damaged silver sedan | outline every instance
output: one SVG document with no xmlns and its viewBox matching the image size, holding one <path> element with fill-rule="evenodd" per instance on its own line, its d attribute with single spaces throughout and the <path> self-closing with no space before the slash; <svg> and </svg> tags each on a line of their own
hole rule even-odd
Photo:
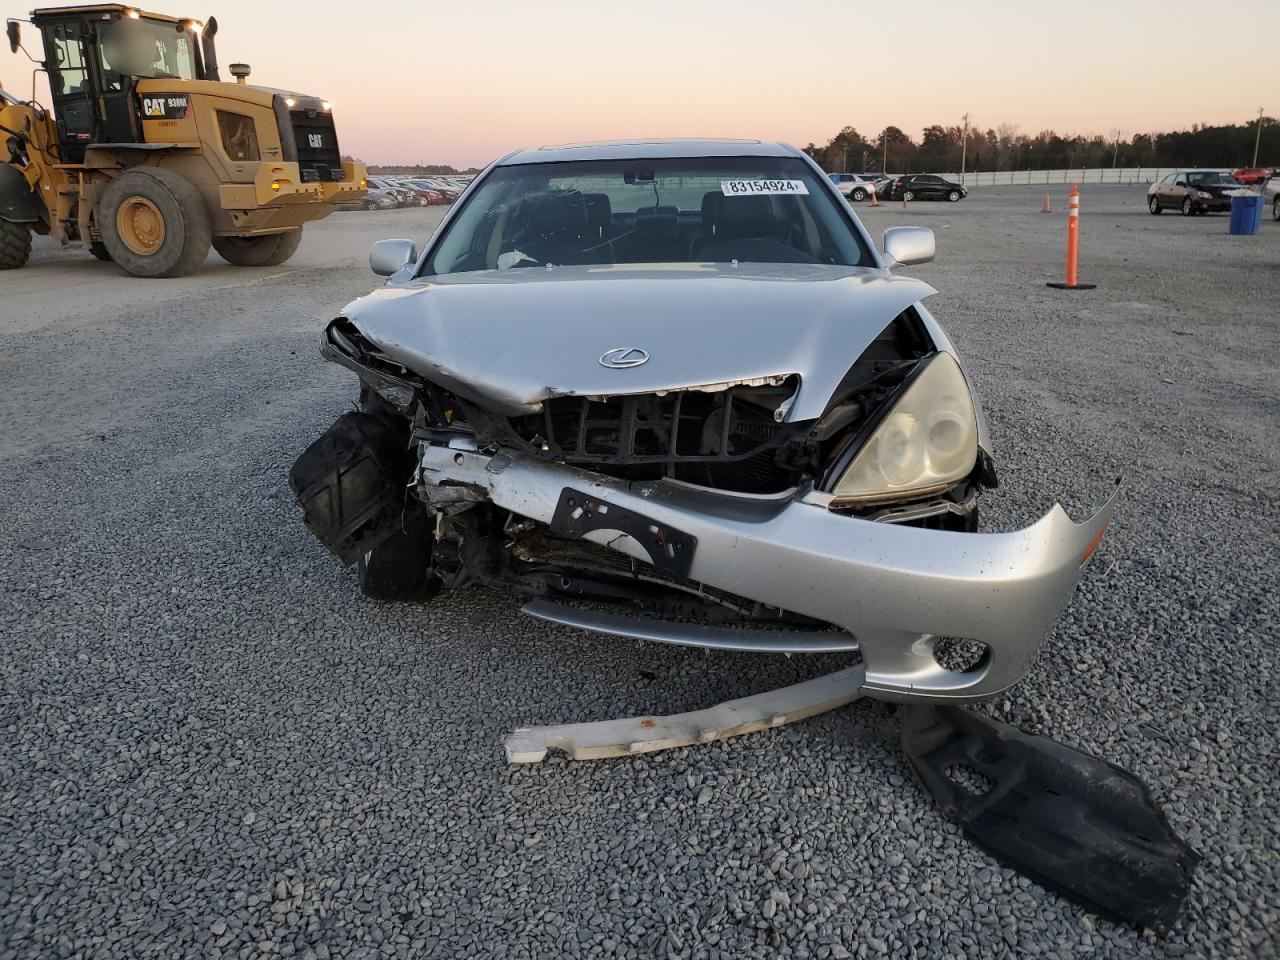
<svg viewBox="0 0 1280 960">
<path fill-rule="evenodd" d="M 861 651 L 867 694 L 885 699 L 969 701 L 997 694 L 1025 674 L 1104 534 L 1112 503 L 1078 525 L 1057 506 L 1031 527 L 1007 533 L 978 533 L 978 496 L 997 482 L 986 429 L 955 347 L 923 305 L 933 288 L 889 272 L 892 266 L 931 260 L 934 235 L 920 228 L 890 228 L 879 251 L 822 170 L 791 146 L 699 140 L 532 149 L 507 156 L 479 176 L 421 252 L 407 239 L 375 244 L 370 264 L 390 279 L 384 288 L 347 306 L 325 332 L 321 353 L 361 379 L 360 410 L 344 415 L 296 461 L 290 478 L 311 530 L 345 562 L 357 564 L 363 592 L 376 598 L 426 599 L 442 588 L 477 582 L 519 594 L 531 616 L 609 635 L 743 651 L 806 652 Z"/>
</svg>

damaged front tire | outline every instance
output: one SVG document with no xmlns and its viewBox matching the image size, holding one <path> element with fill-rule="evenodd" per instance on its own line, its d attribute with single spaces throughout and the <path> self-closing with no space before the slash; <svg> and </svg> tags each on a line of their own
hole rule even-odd
<svg viewBox="0 0 1280 960">
<path fill-rule="evenodd" d="M 361 592 L 372 600 L 424 602 L 434 598 L 441 588 L 441 579 L 428 570 L 434 541 L 429 515 L 420 514 L 377 546 L 365 552 L 356 562 Z"/>
</svg>

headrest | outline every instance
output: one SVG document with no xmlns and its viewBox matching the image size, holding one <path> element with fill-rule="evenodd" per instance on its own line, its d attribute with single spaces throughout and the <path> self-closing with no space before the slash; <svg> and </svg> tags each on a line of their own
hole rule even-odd
<svg viewBox="0 0 1280 960">
<path fill-rule="evenodd" d="M 719 203 L 715 214 L 716 236 L 718 240 L 745 238 L 773 238 L 779 234 L 781 226 L 773 215 L 770 197 L 758 195 L 754 196 L 725 196 Z"/>
<path fill-rule="evenodd" d="M 611 226 L 611 203 L 608 195 L 604 193 L 593 193 L 591 194 L 583 194 L 582 198 L 586 207 L 588 224 L 593 235 L 602 235 Z"/>
<path fill-rule="evenodd" d="M 541 239 L 564 236 L 577 237 L 587 233 L 588 225 L 587 207 L 583 195 L 574 191 L 547 192 L 530 195 L 521 200 L 519 221 L 522 225 L 523 232 L 528 239 Z"/>
<path fill-rule="evenodd" d="M 709 191 L 704 194 L 701 204 L 702 227 L 705 234 L 710 234 L 715 224 L 717 211 L 720 203 L 724 198 L 724 194 L 720 191 Z"/>
<path fill-rule="evenodd" d="M 656 210 L 642 210 L 637 212 L 635 226 L 637 236 L 642 239 L 661 240 L 669 240 L 679 238 L 679 221 L 677 208 L 660 207 Z"/>
</svg>

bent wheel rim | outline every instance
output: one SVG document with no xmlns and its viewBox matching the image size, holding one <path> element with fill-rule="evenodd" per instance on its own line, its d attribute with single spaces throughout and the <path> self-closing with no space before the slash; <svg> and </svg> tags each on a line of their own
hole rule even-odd
<svg viewBox="0 0 1280 960">
<path fill-rule="evenodd" d="M 116 217 L 117 231 L 122 241 L 131 252 L 141 256 L 151 256 L 163 245 L 166 234 L 165 222 L 162 214 L 152 201 L 142 196 L 133 196 L 126 199 L 118 209 Z"/>
</svg>

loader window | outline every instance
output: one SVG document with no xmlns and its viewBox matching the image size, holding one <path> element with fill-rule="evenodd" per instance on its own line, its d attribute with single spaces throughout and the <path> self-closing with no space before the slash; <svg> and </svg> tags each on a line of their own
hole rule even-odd
<svg viewBox="0 0 1280 960">
<path fill-rule="evenodd" d="M 217 110 L 217 116 L 223 147 L 229 158 L 235 161 L 260 161 L 260 151 L 256 133 L 256 127 L 253 119 L 245 115 Z"/>
<path fill-rule="evenodd" d="M 56 21 L 42 24 L 49 81 L 57 124 L 59 146 L 63 162 L 82 163 L 86 145 L 93 141 L 98 127 L 98 113 L 93 91 L 93 81 L 88 53 L 87 33 L 79 22 Z"/>
<path fill-rule="evenodd" d="M 101 35 L 101 44 L 104 84 L 107 89 L 124 89 L 123 77 L 146 78 L 196 79 L 193 35 L 186 28 L 180 29 L 173 24 L 124 17 L 105 27 Z"/>
<path fill-rule="evenodd" d="M 86 92 L 89 88 L 88 72 L 83 41 L 78 33 L 78 27 L 74 25 L 59 25 L 50 34 L 57 70 L 50 72 L 50 83 L 56 88 L 51 91 L 56 97 Z"/>
</svg>

